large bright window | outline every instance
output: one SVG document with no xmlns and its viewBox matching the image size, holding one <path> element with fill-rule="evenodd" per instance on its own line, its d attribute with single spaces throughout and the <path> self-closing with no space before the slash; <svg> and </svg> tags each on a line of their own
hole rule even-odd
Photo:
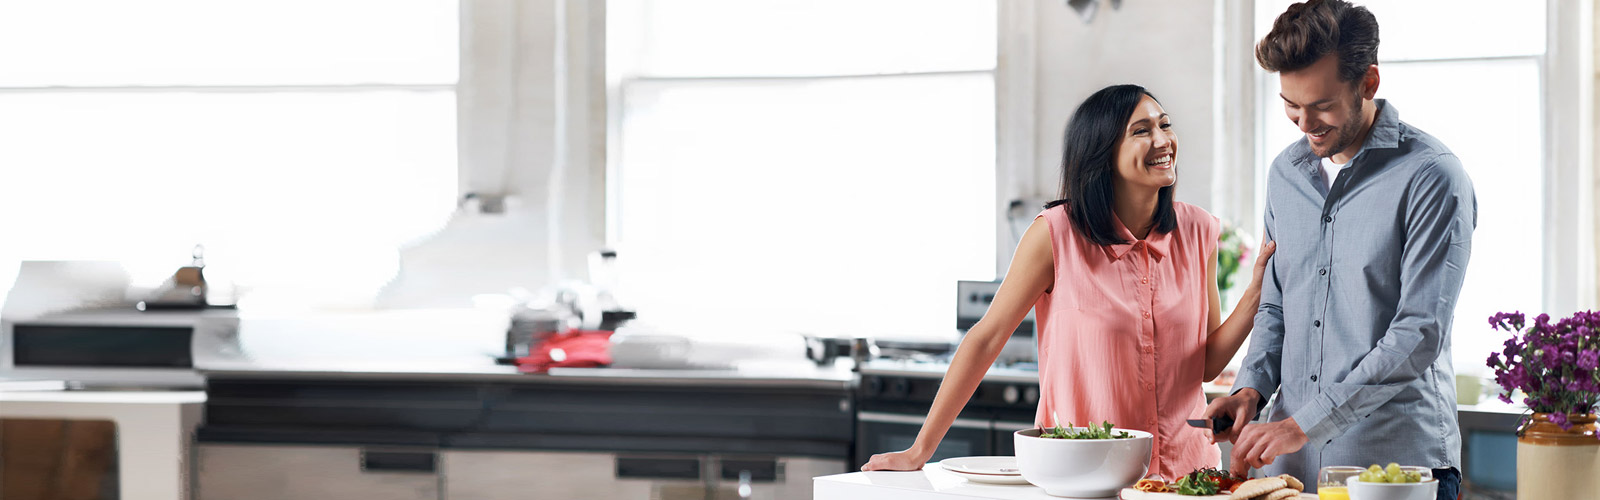
<svg viewBox="0 0 1600 500">
<path fill-rule="evenodd" d="M 1379 53 L 1381 81 L 1377 96 L 1398 108 L 1402 120 L 1438 138 L 1460 158 L 1475 185 L 1478 215 L 1471 260 L 1457 306 L 1453 336 L 1453 362 L 1458 373 L 1483 374 L 1485 356 L 1497 348 L 1502 336 L 1487 329 L 1486 318 L 1498 311 L 1543 311 L 1541 298 L 1545 283 L 1541 258 L 1546 199 L 1544 195 L 1542 65 L 1546 44 L 1546 2 L 1498 2 L 1483 0 L 1374 0 L 1363 2 L 1379 21 L 1381 38 Z M 1304 137 L 1285 116 L 1277 75 L 1260 71 L 1260 166 L 1264 171 L 1282 148 Z M 1257 2 L 1256 40 L 1268 33 L 1272 22 L 1292 1 Z"/>
<path fill-rule="evenodd" d="M 0 215 L 0 283 L 10 283 L 18 259 L 110 259 L 159 276 L 187 263 L 192 245 L 205 245 L 208 264 L 257 291 L 290 290 L 308 300 L 315 293 L 370 292 L 394 274 L 397 247 L 439 225 L 452 211 L 456 194 L 455 96 L 458 68 L 458 8 L 455 1 L 375 0 L 240 2 L 153 0 L 135 2 L 74 0 L 63 2 L 0 2 Z"/>
<path fill-rule="evenodd" d="M 639 307 L 641 322 L 856 335 L 950 338 L 954 335 L 954 290 L 957 279 L 990 279 L 995 261 L 995 125 L 996 7 L 992 2 L 733 0 L 619 0 L 608 3 L 608 44 L 614 114 L 609 233 L 625 265 L 623 291 Z"/>
</svg>

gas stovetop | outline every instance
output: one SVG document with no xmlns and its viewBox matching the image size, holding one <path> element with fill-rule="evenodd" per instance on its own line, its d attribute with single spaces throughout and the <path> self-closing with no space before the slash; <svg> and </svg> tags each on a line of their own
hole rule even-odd
<svg viewBox="0 0 1600 500">
<path fill-rule="evenodd" d="M 859 407 L 864 410 L 925 414 L 936 394 L 949 365 L 946 359 L 897 359 L 879 358 L 867 362 L 860 366 L 860 382 L 855 392 Z M 964 408 L 963 414 L 1006 415 L 1012 419 L 1029 421 L 1039 398 L 1038 372 L 1030 362 L 1026 365 L 992 366 Z"/>
<path fill-rule="evenodd" d="M 942 358 L 902 359 L 880 358 L 866 362 L 860 366 L 859 371 L 863 376 L 896 377 L 903 377 L 925 379 L 942 379 L 949 368 L 949 360 Z M 985 376 L 984 382 L 994 382 L 1028 384 L 1037 384 L 1038 380 L 1037 366 L 1033 363 L 1014 363 L 1009 365 L 996 365 L 991 367 Z"/>
</svg>

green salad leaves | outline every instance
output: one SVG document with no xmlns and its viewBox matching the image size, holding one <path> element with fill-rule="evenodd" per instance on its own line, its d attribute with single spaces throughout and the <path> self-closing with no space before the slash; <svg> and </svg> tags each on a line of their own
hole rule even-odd
<svg viewBox="0 0 1600 500">
<path fill-rule="evenodd" d="M 1220 486 L 1217 480 L 1202 471 L 1198 470 L 1187 475 L 1180 479 L 1174 484 L 1176 491 L 1179 495 L 1198 496 L 1217 495 L 1220 490 Z"/>
<path fill-rule="evenodd" d="M 1074 428 L 1073 424 L 1069 421 L 1067 427 L 1063 427 L 1058 424 L 1055 428 L 1048 429 L 1040 428 L 1040 437 L 1058 439 L 1126 439 L 1134 437 L 1125 431 L 1112 432 L 1113 424 L 1103 421 L 1100 426 L 1089 425 L 1081 429 Z"/>
</svg>

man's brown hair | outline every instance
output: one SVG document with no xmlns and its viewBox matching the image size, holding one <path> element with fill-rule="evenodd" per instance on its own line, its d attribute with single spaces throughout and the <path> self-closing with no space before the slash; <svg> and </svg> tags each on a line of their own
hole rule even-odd
<svg viewBox="0 0 1600 500">
<path fill-rule="evenodd" d="M 1365 7 L 1353 5 L 1344 0 L 1311 0 L 1292 5 L 1276 19 L 1270 31 L 1256 46 L 1256 57 L 1260 65 L 1269 72 L 1296 71 L 1310 66 L 1330 53 L 1337 53 L 1339 79 L 1343 82 L 1356 82 L 1361 80 L 1370 65 L 1376 64 L 1379 41 L 1379 26 L 1373 14 Z"/>
</svg>

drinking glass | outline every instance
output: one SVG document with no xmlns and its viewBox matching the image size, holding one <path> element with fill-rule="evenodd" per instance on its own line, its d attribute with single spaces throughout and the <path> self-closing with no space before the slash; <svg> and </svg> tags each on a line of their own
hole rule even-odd
<svg viewBox="0 0 1600 500">
<path fill-rule="evenodd" d="M 1359 476 L 1365 468 L 1357 466 L 1327 466 L 1320 469 L 1317 480 L 1317 492 L 1319 500 L 1349 500 L 1348 489 L 1346 485 L 1347 478 Z"/>
</svg>

